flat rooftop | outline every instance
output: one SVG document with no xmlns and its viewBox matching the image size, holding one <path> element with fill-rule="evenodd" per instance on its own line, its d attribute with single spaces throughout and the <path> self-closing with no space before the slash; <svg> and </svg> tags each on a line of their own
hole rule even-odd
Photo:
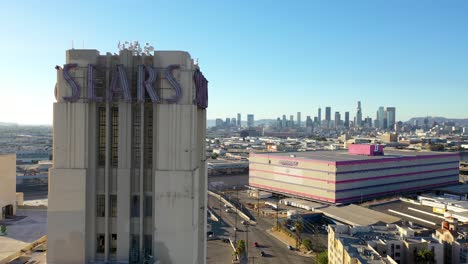
<svg viewBox="0 0 468 264">
<path fill-rule="evenodd" d="M 276 152 L 256 154 L 250 156 L 268 156 L 272 158 L 299 159 L 303 159 L 313 161 L 331 162 L 350 161 L 375 160 L 390 159 L 409 157 L 439 156 L 452 156 L 459 155 L 458 152 L 442 152 L 420 151 L 410 151 L 391 149 L 384 149 L 384 156 L 369 156 L 363 155 L 349 154 L 347 150 L 325 151 L 294 152 Z"/>
<path fill-rule="evenodd" d="M 438 188 L 432 189 L 435 191 L 439 191 L 443 193 L 453 194 L 458 195 L 466 195 L 468 192 L 468 184 L 461 184 L 459 185 L 450 186 L 448 187 Z"/>
<path fill-rule="evenodd" d="M 323 212 L 326 216 L 346 224 L 353 226 L 360 226 L 381 225 L 399 223 L 402 219 L 384 213 L 353 204 L 339 207 L 335 206 L 330 206 L 315 210 L 318 212 Z"/>
</svg>

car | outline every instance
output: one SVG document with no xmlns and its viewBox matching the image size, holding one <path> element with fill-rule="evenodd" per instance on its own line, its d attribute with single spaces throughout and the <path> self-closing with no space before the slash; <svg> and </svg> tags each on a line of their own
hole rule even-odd
<svg viewBox="0 0 468 264">
<path fill-rule="evenodd" d="M 293 250 L 293 247 L 290 245 L 287 246 L 288 250 Z"/>
<path fill-rule="evenodd" d="M 230 240 L 228 238 L 224 238 L 223 237 L 222 242 L 226 243 L 230 243 Z"/>
<path fill-rule="evenodd" d="M 231 213 L 233 211 L 229 208 L 228 208 L 224 210 L 228 213 Z"/>
<path fill-rule="evenodd" d="M 242 223 L 240 224 L 245 225 L 249 225 L 249 222 L 244 220 L 240 222 Z"/>
<path fill-rule="evenodd" d="M 258 247 L 259 246 L 257 242 L 255 242 L 253 243 L 254 247 Z"/>
<path fill-rule="evenodd" d="M 265 256 L 265 252 L 264 251 L 260 251 L 260 254 L 263 258 Z"/>
</svg>

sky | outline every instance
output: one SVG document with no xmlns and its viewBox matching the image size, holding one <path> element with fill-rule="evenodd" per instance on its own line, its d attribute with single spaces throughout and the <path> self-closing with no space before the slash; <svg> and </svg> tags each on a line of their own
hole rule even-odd
<svg viewBox="0 0 468 264">
<path fill-rule="evenodd" d="M 240 112 L 246 121 L 246 114 L 253 113 L 257 119 L 294 115 L 301 111 L 303 120 L 308 115 L 315 116 L 320 107 L 331 106 L 333 117 L 335 111 L 356 113 L 357 101 L 362 101 L 363 116 L 374 117 L 379 106 L 393 106 L 397 108 L 397 120 L 405 121 L 414 116 L 441 116 L 453 118 L 468 118 L 468 1 L 393 0 L 291 1 L 258 0 L 218 1 L 137 1 L 78 1 L 0 0 L 0 48 L 2 55 L 0 66 L 0 122 L 13 122 L 23 124 L 52 124 L 53 91 L 56 80 L 55 65 L 65 64 L 65 50 L 72 48 L 98 49 L 101 53 L 117 51 L 117 42 L 137 40 L 141 43 L 149 42 L 158 50 L 185 50 L 199 60 L 200 67 L 209 81 L 208 119 L 234 117 Z"/>
</svg>

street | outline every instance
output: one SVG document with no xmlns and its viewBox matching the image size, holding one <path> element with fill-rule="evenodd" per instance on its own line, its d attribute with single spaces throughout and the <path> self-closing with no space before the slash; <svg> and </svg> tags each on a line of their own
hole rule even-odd
<svg viewBox="0 0 468 264">
<path fill-rule="evenodd" d="M 310 257 L 304 257 L 295 252 L 288 249 L 286 244 L 278 240 L 265 231 L 272 228 L 271 221 L 261 218 L 255 219 L 258 224 L 251 226 L 245 226 L 241 224 L 242 218 L 237 215 L 237 225 L 240 231 L 237 234 L 237 239 L 246 241 L 246 249 L 248 253 L 248 257 L 249 263 L 283 263 L 287 264 L 296 263 L 312 263 L 313 259 Z M 236 213 L 227 213 L 224 204 L 214 197 L 210 195 L 208 197 L 208 205 L 222 220 L 226 224 L 221 227 L 221 232 L 225 232 L 223 237 L 235 237 L 234 227 L 236 226 Z M 231 259 L 229 259 L 225 262 L 210 262 L 210 258 L 208 258 L 208 263 L 230 263 Z M 211 256 L 210 246 L 208 246 L 208 256 Z M 254 248 L 254 242 L 258 242 L 258 248 Z M 260 251 L 264 251 L 265 255 L 262 257 Z M 215 230 L 216 235 L 220 235 L 216 233 L 216 232 L 220 232 Z"/>
</svg>

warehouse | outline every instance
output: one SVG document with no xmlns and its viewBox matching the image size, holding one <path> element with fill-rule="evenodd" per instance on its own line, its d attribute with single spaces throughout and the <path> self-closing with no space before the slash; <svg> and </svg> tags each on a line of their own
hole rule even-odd
<svg viewBox="0 0 468 264">
<path fill-rule="evenodd" d="M 250 154 L 249 183 L 251 187 L 292 196 L 338 204 L 344 204 L 372 199 L 379 197 L 397 195 L 403 192 L 408 193 L 443 186 L 457 184 L 459 176 L 459 153 L 413 152 L 397 150 L 386 150 L 384 155 L 383 145 L 352 144 L 348 150 L 307 152 L 273 153 Z"/>
</svg>

